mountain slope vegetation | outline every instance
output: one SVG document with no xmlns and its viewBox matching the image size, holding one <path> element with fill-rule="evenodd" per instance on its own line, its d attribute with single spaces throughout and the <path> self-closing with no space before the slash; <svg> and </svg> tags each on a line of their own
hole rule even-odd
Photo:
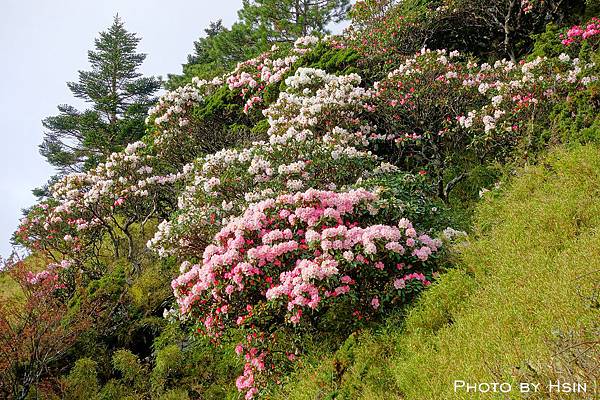
<svg viewBox="0 0 600 400">
<path fill-rule="evenodd" d="M 26 212 L 12 241 L 29 252 L 27 259 L 9 259 L 0 278 L 9 295 L 0 297 L 0 396 L 7 398 L 129 399 L 376 398 L 469 398 L 473 394 L 453 390 L 454 381 L 520 383 L 564 379 L 593 382 L 598 363 L 597 243 L 600 118 L 600 27 L 595 2 L 548 0 L 493 0 L 493 8 L 472 0 L 401 1 L 369 0 L 356 2 L 349 12 L 350 26 L 340 35 L 327 35 L 321 22 L 338 19 L 347 9 L 348 1 L 302 2 L 304 12 L 287 1 L 286 22 L 273 21 L 275 2 L 244 2 L 239 21 L 229 29 L 213 22 L 180 76 L 170 76 L 169 89 L 152 106 L 143 125 L 137 113 L 132 131 L 146 135 L 101 157 L 77 172 L 58 175 L 38 195 L 40 201 Z M 255 25 L 243 16 L 260 15 Z"/>
<path fill-rule="evenodd" d="M 400 324 L 396 317 L 383 326 L 351 337 L 341 348 L 307 371 L 292 377 L 279 398 L 299 399 L 330 398 L 408 398 L 412 399 L 479 398 L 506 398 L 501 392 L 482 394 L 459 386 L 455 392 L 454 382 L 482 383 L 507 382 L 512 385 L 511 398 L 519 398 L 519 383 L 540 383 L 539 390 L 532 398 L 566 398 L 564 393 L 550 391 L 549 382 L 585 382 L 589 391 L 571 398 L 591 398 L 599 375 L 589 366 L 597 364 L 600 355 L 598 337 L 598 254 L 600 250 L 598 201 L 600 152 L 597 146 L 584 146 L 569 150 L 554 150 L 541 164 L 521 169 L 507 186 L 486 194 L 476 211 L 475 229 L 472 238 L 461 246 L 455 268 L 440 277 L 439 281 L 420 298 Z"/>
</svg>

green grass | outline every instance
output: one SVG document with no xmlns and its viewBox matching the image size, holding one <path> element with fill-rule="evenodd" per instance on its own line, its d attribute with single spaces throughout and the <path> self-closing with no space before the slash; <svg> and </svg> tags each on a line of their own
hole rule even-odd
<svg viewBox="0 0 600 400">
<path fill-rule="evenodd" d="M 21 290 L 18 284 L 14 280 L 14 279 L 5 272 L 1 272 L 0 275 L 0 300 L 7 299 L 14 299 L 20 297 Z"/>
<path fill-rule="evenodd" d="M 477 208 L 474 234 L 468 246 L 462 249 L 458 266 L 442 276 L 438 283 L 424 294 L 402 323 L 395 320 L 377 330 L 358 334 L 352 337 L 334 354 L 314 356 L 272 398 L 299 399 L 433 399 L 523 398 L 516 387 L 519 382 L 541 382 L 540 393 L 529 398 L 571 398 L 566 395 L 551 397 L 546 391 L 548 379 L 571 380 L 580 375 L 564 372 L 576 367 L 585 372 L 594 372 L 582 362 L 561 361 L 561 341 L 571 336 L 580 342 L 597 342 L 584 361 L 597 367 L 600 362 L 599 338 L 600 312 L 592 297 L 599 294 L 600 260 L 600 148 L 589 146 L 567 150 L 556 150 L 542 163 L 522 169 L 500 193 L 488 194 Z M 453 380 L 473 382 L 510 382 L 514 386 L 510 395 L 454 392 Z M 585 379 L 598 379 L 596 372 Z M 600 395 L 588 393 L 583 399 Z"/>
</svg>

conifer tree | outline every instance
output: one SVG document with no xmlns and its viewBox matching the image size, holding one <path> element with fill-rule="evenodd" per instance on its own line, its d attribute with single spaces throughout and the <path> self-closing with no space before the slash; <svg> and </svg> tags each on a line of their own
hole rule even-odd
<svg viewBox="0 0 600 400">
<path fill-rule="evenodd" d="M 320 33 L 327 32 L 327 26 L 332 22 L 339 22 L 345 18 L 350 8 L 350 0 L 243 0 L 243 7 L 239 14 L 241 19 L 266 34 L 270 42 L 292 41 L 299 37 L 314 33 Z"/>
<path fill-rule="evenodd" d="M 167 87 L 173 89 L 186 83 L 196 76 L 207 79 L 219 76 L 233 68 L 237 63 L 254 57 L 270 48 L 274 44 L 294 41 L 298 38 L 310 34 L 328 33 L 328 26 L 333 22 L 340 22 L 346 18 L 351 7 L 350 0 L 244 0 L 242 9 L 238 13 L 238 20 L 229 28 L 224 27 L 221 21 L 212 22 L 205 31 L 206 35 L 194 43 L 194 54 L 188 56 L 187 63 L 183 65 L 183 75 L 169 75 Z"/>
<path fill-rule="evenodd" d="M 79 71 L 79 81 L 66 83 L 73 95 L 89 104 L 90 108 L 80 111 L 72 105 L 58 105 L 59 114 L 44 119 L 42 123 L 46 130 L 40 151 L 50 164 L 54 165 L 63 173 L 88 169 L 100 162 L 111 152 L 119 150 L 128 143 L 139 139 L 144 133 L 144 122 L 148 109 L 155 100 L 154 95 L 161 85 L 160 79 L 153 77 L 142 77 L 138 70 L 147 55 L 135 52 L 140 38 L 126 30 L 121 19 L 116 15 L 113 24 L 95 40 L 95 49 L 88 52 L 88 60 L 92 69 L 88 71 Z"/>
</svg>

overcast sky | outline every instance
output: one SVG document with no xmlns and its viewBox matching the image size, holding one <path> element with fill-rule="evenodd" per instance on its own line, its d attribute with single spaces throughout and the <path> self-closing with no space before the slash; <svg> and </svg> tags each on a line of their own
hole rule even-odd
<svg viewBox="0 0 600 400">
<path fill-rule="evenodd" d="M 38 152 L 43 132 L 40 120 L 57 113 L 56 106 L 60 104 L 76 104 L 65 82 L 77 80 L 77 70 L 88 69 L 87 51 L 93 48 L 94 40 L 99 32 L 108 29 L 116 12 L 124 19 L 126 30 L 137 33 L 142 39 L 137 50 L 149 54 L 141 70 L 144 74 L 165 76 L 169 73 L 179 73 L 187 55 L 192 51 L 194 41 L 203 34 L 210 21 L 221 19 L 227 27 L 235 21 L 242 0 L 161 0 L 0 0 L 1 10 L 0 23 L 0 153 L 0 255 L 6 257 L 11 251 L 9 240 L 21 215 L 20 209 L 33 205 L 35 201 L 30 189 L 43 185 L 53 171 Z"/>
</svg>

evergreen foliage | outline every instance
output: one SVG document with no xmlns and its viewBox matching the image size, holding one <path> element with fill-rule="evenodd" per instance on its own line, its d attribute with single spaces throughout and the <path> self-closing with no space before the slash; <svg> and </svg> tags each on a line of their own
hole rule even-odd
<svg viewBox="0 0 600 400">
<path fill-rule="evenodd" d="M 169 75 L 167 85 L 171 90 L 188 82 L 194 77 L 209 79 L 218 76 L 234 68 L 237 63 L 254 57 L 267 50 L 274 44 L 292 43 L 298 38 L 311 34 L 321 34 L 328 33 L 329 24 L 343 21 L 347 16 L 350 6 L 350 0 L 286 0 L 282 1 L 266 0 L 244 0 L 242 8 L 238 13 L 238 20 L 229 28 L 224 27 L 221 20 L 211 22 L 205 32 L 205 36 L 194 42 L 194 53 L 188 56 L 187 63 L 183 65 L 183 75 Z"/>
<path fill-rule="evenodd" d="M 46 130 L 40 151 L 50 164 L 65 172 L 87 170 L 104 160 L 110 153 L 122 149 L 125 145 L 142 137 L 145 132 L 144 121 L 148 110 L 155 100 L 153 96 L 161 86 L 161 80 L 154 77 L 143 77 L 138 70 L 147 55 L 135 52 L 140 39 L 133 33 L 127 32 L 121 19 L 116 15 L 112 25 L 95 40 L 95 49 L 88 52 L 88 60 L 92 69 L 85 71 L 79 71 L 79 81 L 67 83 L 72 94 L 92 107 L 81 111 L 74 106 L 64 104 L 58 106 L 59 114 L 42 120 Z"/>
<path fill-rule="evenodd" d="M 271 43 L 284 42 L 292 42 L 300 37 L 316 33 L 324 33 L 328 31 L 329 24 L 333 22 L 337 23 L 342 21 L 346 16 L 350 8 L 350 0 L 243 0 L 243 7 L 239 13 L 240 19 L 249 25 L 266 37 L 267 41 Z"/>
</svg>

